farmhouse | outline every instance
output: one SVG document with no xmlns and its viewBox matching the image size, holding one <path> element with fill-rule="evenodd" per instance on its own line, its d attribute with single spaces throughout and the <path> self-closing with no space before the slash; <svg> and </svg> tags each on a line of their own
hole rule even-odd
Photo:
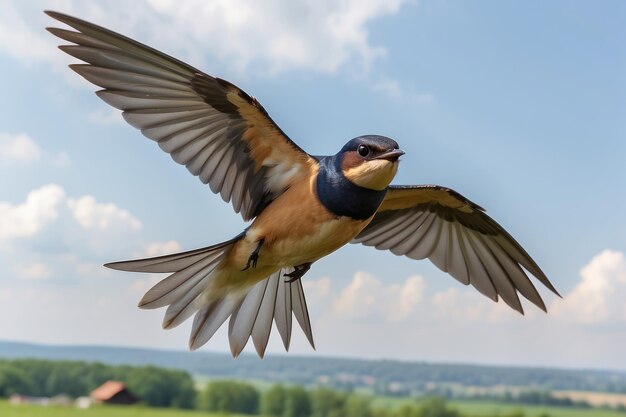
<svg viewBox="0 0 626 417">
<path fill-rule="evenodd" d="M 100 403 L 124 405 L 128 405 L 137 403 L 140 400 L 127 389 L 124 383 L 117 381 L 108 381 L 91 392 L 90 397 L 96 403 Z"/>
</svg>

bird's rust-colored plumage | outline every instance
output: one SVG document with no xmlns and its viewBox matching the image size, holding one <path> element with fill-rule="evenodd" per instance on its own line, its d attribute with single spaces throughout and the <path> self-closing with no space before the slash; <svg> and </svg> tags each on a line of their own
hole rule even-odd
<svg viewBox="0 0 626 417">
<path fill-rule="evenodd" d="M 244 268 L 250 254 L 260 240 L 264 240 L 263 246 L 260 252 L 259 266 L 272 265 L 277 267 L 315 261 L 349 242 L 356 234 L 366 226 L 370 219 L 363 221 L 337 216 L 328 211 L 318 200 L 315 189 L 318 167 L 314 166 L 307 178 L 295 183 L 264 210 L 254 221 L 241 241 L 237 242 L 228 258 L 228 262 L 236 267 Z"/>
</svg>

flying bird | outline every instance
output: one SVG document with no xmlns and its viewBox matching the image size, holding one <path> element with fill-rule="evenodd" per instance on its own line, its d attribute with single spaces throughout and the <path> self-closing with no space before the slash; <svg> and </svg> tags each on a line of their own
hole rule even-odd
<svg viewBox="0 0 626 417">
<path fill-rule="evenodd" d="M 274 321 L 287 351 L 291 340 L 292 316 L 297 320 L 314 349 L 312 330 L 301 280 L 313 263 L 348 243 L 360 243 L 414 259 L 429 259 L 439 268 L 493 300 L 501 299 L 523 315 L 520 294 L 545 312 L 546 306 L 526 272 L 558 295 L 557 291 L 525 249 L 478 205 L 449 188 L 436 185 L 390 185 L 398 169 L 399 159 L 404 153 L 395 141 L 385 136 L 367 135 L 351 139 L 333 156 L 310 156 L 284 133 L 258 101 L 228 81 L 207 74 L 179 60 L 100 26 L 61 13 L 46 11 L 49 16 L 75 29 L 47 28 L 49 32 L 72 44 L 59 46 L 61 50 L 85 63 L 69 65 L 79 75 L 101 88 L 96 94 L 109 105 L 121 110 L 125 121 L 138 129 L 227 202 L 251 225 L 231 240 L 191 251 L 145 259 L 110 263 L 105 266 L 124 271 L 172 274 L 145 293 L 138 306 L 145 309 L 167 307 L 162 327 L 171 329 L 194 315 L 189 347 L 194 350 L 206 343 L 228 318 L 230 348 L 234 357 L 239 355 L 251 337 L 259 357 L 264 355 Z"/>
</svg>

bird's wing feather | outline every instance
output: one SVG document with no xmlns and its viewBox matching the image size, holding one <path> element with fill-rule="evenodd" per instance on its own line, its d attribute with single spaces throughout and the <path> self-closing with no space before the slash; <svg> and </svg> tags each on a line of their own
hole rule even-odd
<svg viewBox="0 0 626 417">
<path fill-rule="evenodd" d="M 70 66 L 85 79 L 103 88 L 96 94 L 110 105 L 123 111 L 124 119 L 154 141 L 178 163 L 185 165 L 187 169 L 226 201 L 231 201 L 236 212 L 240 212 L 245 220 L 255 217 L 291 184 L 308 173 L 310 168 L 316 161 L 286 136 L 270 117 L 258 101 L 227 81 L 208 75 L 178 60 L 133 40 L 88 22 L 55 12 L 45 12 L 50 16 L 72 27 L 78 31 L 55 28 L 47 28 L 51 33 L 74 44 L 61 46 L 62 51 L 86 63 Z"/>
<path fill-rule="evenodd" d="M 522 267 L 557 295 L 558 293 L 541 269 L 516 240 L 488 215 L 482 208 L 451 189 L 433 185 L 418 186 L 391 186 L 377 213 L 369 224 L 353 241 L 381 249 L 387 249 L 397 255 L 404 255 L 414 259 L 428 258 L 438 267 L 466 285 L 471 284 L 481 293 L 497 302 L 499 296 L 512 308 L 523 313 L 518 293 L 542 309 L 546 309 L 543 301 Z"/>
</svg>

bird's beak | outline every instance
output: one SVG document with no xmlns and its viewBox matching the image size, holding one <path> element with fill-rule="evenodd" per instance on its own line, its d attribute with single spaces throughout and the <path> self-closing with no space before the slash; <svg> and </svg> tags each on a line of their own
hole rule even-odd
<svg viewBox="0 0 626 417">
<path fill-rule="evenodd" d="M 377 156 L 372 159 L 385 159 L 393 162 L 397 161 L 399 157 L 405 154 L 405 152 L 401 150 L 397 149 L 396 149 L 389 151 Z"/>
</svg>

